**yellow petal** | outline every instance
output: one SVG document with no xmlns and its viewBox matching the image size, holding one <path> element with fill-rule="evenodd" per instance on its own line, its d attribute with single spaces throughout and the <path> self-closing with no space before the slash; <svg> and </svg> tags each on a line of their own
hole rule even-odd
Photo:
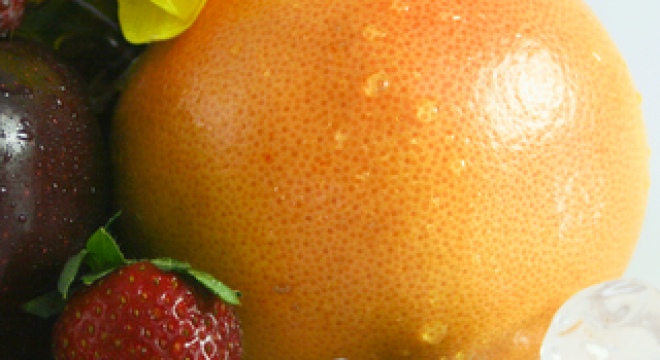
<svg viewBox="0 0 660 360">
<path fill-rule="evenodd" d="M 141 44 L 159 40 L 164 40 L 172 38 L 178 35 L 187 29 L 194 21 L 205 4 L 207 0 L 119 0 L 119 4 L 118 12 L 120 25 L 125 38 L 130 42 L 134 44 Z"/>
<path fill-rule="evenodd" d="M 168 0 L 150 0 L 153 4 L 161 8 L 167 12 L 172 15 L 180 18 L 182 17 L 180 11 L 172 1 Z"/>
</svg>

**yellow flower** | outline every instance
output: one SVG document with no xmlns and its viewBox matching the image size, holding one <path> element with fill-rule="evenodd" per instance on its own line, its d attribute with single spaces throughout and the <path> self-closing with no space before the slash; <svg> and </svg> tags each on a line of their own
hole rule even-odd
<svg viewBox="0 0 660 360">
<path fill-rule="evenodd" d="M 197 17 L 207 0 L 119 0 L 118 7 L 119 22 L 125 38 L 130 42 L 134 44 L 142 44 L 154 41 L 170 39 L 178 35 L 190 27 Z"/>
</svg>

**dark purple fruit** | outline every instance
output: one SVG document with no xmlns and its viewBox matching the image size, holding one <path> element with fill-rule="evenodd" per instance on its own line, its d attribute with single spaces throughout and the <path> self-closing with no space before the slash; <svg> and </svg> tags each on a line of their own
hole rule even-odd
<svg viewBox="0 0 660 360">
<path fill-rule="evenodd" d="M 69 68 L 56 60 L 48 50 L 24 42 L 0 41 L 0 352 L 6 353 L 16 334 L 22 331 L 29 333 L 33 325 L 21 330 L 16 327 L 22 323 L 20 305 L 39 295 L 54 289 L 60 272 L 67 259 L 80 251 L 91 234 L 108 219 L 110 206 L 109 162 L 101 131 L 85 100 L 81 85 Z M 23 334 L 19 338 L 29 338 Z"/>
<path fill-rule="evenodd" d="M 23 17 L 25 6 L 25 0 L 0 0 L 0 31 L 5 30 L 14 30 L 18 28 L 21 23 Z"/>
</svg>

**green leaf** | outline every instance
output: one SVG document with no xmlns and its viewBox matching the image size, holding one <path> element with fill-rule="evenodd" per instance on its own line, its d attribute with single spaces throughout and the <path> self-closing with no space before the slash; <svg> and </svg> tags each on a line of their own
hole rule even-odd
<svg viewBox="0 0 660 360">
<path fill-rule="evenodd" d="M 189 263 L 180 261 L 170 258 L 158 258 L 150 260 L 153 264 L 163 271 L 169 272 L 174 271 L 172 272 L 186 273 L 191 267 Z"/>
<path fill-rule="evenodd" d="M 108 228 L 121 216 L 122 212 L 121 210 L 120 210 L 107 221 L 104 227 L 105 228 L 107 229 Z"/>
<path fill-rule="evenodd" d="M 90 285 L 96 281 L 106 276 L 116 270 L 118 268 L 114 267 L 116 268 L 110 268 L 104 271 L 86 274 L 80 277 L 81 281 L 86 285 Z"/>
<path fill-rule="evenodd" d="M 81 265 L 85 259 L 88 254 L 88 250 L 84 249 L 81 252 L 75 255 L 68 260 L 63 269 L 61 273 L 60 277 L 58 281 L 58 291 L 62 298 L 66 298 L 68 296 L 68 292 L 71 285 L 75 279 Z"/>
<path fill-rule="evenodd" d="M 86 245 L 86 248 L 89 253 L 86 259 L 86 262 L 94 273 L 103 272 L 109 269 L 119 267 L 128 264 L 128 263 L 116 242 L 115 241 L 105 228 L 101 227 L 91 236 Z"/>
<path fill-rule="evenodd" d="M 128 263 L 116 242 L 104 227 L 100 227 L 89 239 L 86 244 L 86 248 L 79 253 L 70 258 L 65 265 L 58 281 L 58 290 L 63 298 L 67 297 L 70 286 L 74 282 L 83 263 L 90 267 L 91 273 L 86 275 L 81 279 L 88 285 L 94 281 L 103 277 L 113 270 Z M 119 213 L 108 221 L 108 225 L 117 218 Z"/>
<path fill-rule="evenodd" d="M 22 309 L 31 314 L 46 318 L 57 314 L 61 312 L 66 304 L 66 300 L 56 291 L 52 291 L 23 304 Z"/>
<path fill-rule="evenodd" d="M 238 298 L 239 294 L 221 282 L 216 279 L 211 275 L 205 272 L 198 270 L 192 269 L 188 269 L 187 273 L 192 276 L 198 281 L 226 302 L 232 305 L 240 305 L 240 302 Z"/>
<path fill-rule="evenodd" d="M 66 301 L 72 283 L 78 278 L 81 265 L 85 264 L 90 267 L 91 273 L 85 274 L 79 277 L 83 284 L 89 285 L 111 273 L 118 268 L 139 261 L 126 259 L 113 238 L 108 232 L 105 227 L 101 227 L 91 236 L 83 250 L 78 254 L 70 258 L 65 265 L 58 283 L 58 291 L 44 295 L 27 303 L 23 307 L 27 312 L 44 317 L 50 316 L 61 311 Z M 200 283 L 225 302 L 232 305 L 240 305 L 239 297 L 240 293 L 231 289 L 208 273 L 193 269 L 189 263 L 180 261 L 170 258 L 158 258 L 149 260 L 162 271 L 183 274 L 191 277 Z M 118 212 L 105 226 L 109 226 L 119 215 Z"/>
<path fill-rule="evenodd" d="M 193 269 L 189 263 L 169 258 L 158 258 L 150 260 L 150 261 L 161 270 L 167 272 L 173 272 L 190 275 L 197 281 L 216 295 L 226 302 L 233 305 L 239 305 L 238 293 L 216 279 L 210 274 L 199 270 Z"/>
</svg>

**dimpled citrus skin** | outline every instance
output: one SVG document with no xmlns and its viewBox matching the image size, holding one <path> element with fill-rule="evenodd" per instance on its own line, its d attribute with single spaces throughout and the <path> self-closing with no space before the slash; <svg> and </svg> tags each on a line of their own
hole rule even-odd
<svg viewBox="0 0 660 360">
<path fill-rule="evenodd" d="M 619 52 L 587 6 L 578 0 L 294 1 L 210 0 L 194 26 L 177 39 L 151 47 L 137 66 L 117 109 L 114 136 L 118 205 L 124 212 L 122 230 L 136 242 L 132 246 L 151 255 L 176 255 L 213 274 L 244 294 L 238 311 L 244 327 L 245 359 L 469 359 L 537 359 L 539 344 L 554 312 L 571 294 L 591 284 L 622 275 L 640 232 L 649 184 L 648 150 L 638 95 Z"/>
</svg>

